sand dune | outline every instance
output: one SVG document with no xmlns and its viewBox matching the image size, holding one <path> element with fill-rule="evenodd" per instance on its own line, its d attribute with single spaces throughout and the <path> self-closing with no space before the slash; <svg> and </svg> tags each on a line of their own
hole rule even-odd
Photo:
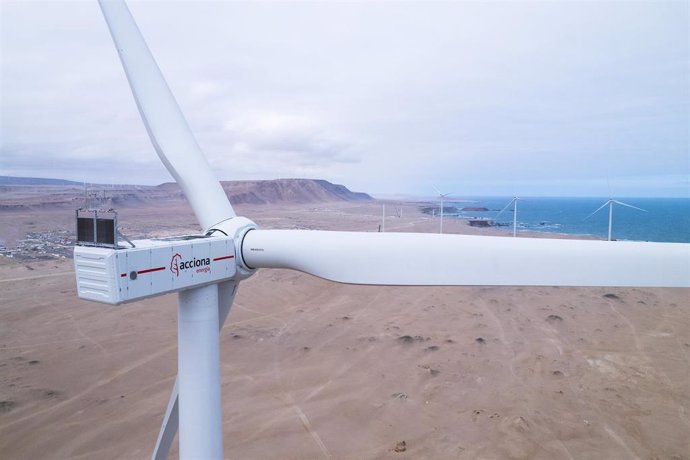
<svg viewBox="0 0 690 460">
<path fill-rule="evenodd" d="M 413 288 L 345 286 L 283 270 L 263 270 L 243 283 L 220 339 L 225 451 L 229 458 L 295 459 L 458 458 L 683 459 L 690 453 L 690 306 L 688 289 L 514 288 Z M 0 450 L 3 458 L 148 458 L 153 447 L 176 370 L 176 298 L 168 296 L 116 308 L 77 300 L 70 260 L 23 262 L 0 258 Z M 265 227 L 375 230 L 380 220 L 380 205 L 368 203 L 331 203 L 312 206 L 239 206 L 239 210 Z M 133 234 L 172 234 L 196 229 L 191 211 L 183 207 L 171 210 L 133 209 L 121 212 L 121 222 Z M 435 231 L 438 221 L 415 212 L 416 205 L 403 203 L 405 219 L 389 218 L 385 228 L 398 231 Z M 443 225 L 450 232 L 482 231 L 450 220 Z M 175 211 L 175 224 L 163 218 Z"/>
</svg>

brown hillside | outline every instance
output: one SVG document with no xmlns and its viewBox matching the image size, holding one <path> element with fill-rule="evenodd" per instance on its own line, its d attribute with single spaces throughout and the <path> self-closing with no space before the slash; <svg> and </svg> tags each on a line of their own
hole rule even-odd
<svg viewBox="0 0 690 460">
<path fill-rule="evenodd" d="M 154 203 L 159 206 L 166 202 L 184 200 L 183 194 L 177 183 L 165 183 L 158 186 L 112 185 L 88 184 L 88 204 L 85 204 L 85 193 L 83 187 L 71 185 L 0 185 L 0 212 L 14 212 L 33 209 L 74 209 L 85 206 L 105 209 L 113 207 L 119 209 L 147 206 Z M 233 181 L 222 182 L 222 186 L 233 204 L 256 204 L 285 203 L 304 204 L 308 203 L 362 201 L 373 200 L 368 194 L 352 192 L 343 185 L 336 185 L 324 180 L 298 179 L 279 179 L 277 180 Z"/>
<path fill-rule="evenodd" d="M 333 184 L 324 180 L 298 179 L 279 179 L 275 180 L 255 181 L 242 181 L 222 182 L 223 187 L 233 203 L 275 203 L 279 202 L 302 203 L 340 201 L 363 201 L 372 200 L 372 197 L 365 193 L 352 192 L 343 185 Z M 242 201 L 246 199 L 252 201 Z"/>
<path fill-rule="evenodd" d="M 370 195 L 351 191 L 343 185 L 333 184 L 325 180 L 303 179 L 278 179 L 274 180 L 228 181 L 221 182 L 226 193 L 233 204 L 254 204 L 293 203 L 298 204 L 324 202 L 343 201 L 367 201 L 373 199 Z M 166 183 L 157 187 L 173 194 L 182 192 L 176 183 Z"/>
</svg>

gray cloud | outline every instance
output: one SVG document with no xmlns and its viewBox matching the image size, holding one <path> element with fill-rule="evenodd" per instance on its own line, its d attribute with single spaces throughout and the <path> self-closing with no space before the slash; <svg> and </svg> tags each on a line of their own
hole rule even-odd
<svg viewBox="0 0 690 460">
<path fill-rule="evenodd" d="M 690 193 L 672 179 L 689 175 L 689 46 L 688 3 L 481 3 L 477 2 L 405 3 L 359 2 L 343 3 L 131 2 L 130 7 L 213 167 L 223 179 L 300 176 L 322 177 L 368 191 L 386 193 L 425 193 L 430 183 L 462 193 L 557 193 L 559 183 L 568 194 L 586 194 L 601 177 L 620 178 L 629 194 Z M 5 173 L 76 178 L 86 173 L 94 183 L 114 174 L 147 184 L 167 180 L 142 126 L 101 14 L 95 2 L 3 2 L 2 16 L 0 169 Z"/>
</svg>

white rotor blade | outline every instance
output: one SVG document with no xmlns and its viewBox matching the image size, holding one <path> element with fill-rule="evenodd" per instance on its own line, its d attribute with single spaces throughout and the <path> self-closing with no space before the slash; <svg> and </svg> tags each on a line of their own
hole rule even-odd
<svg viewBox="0 0 690 460">
<path fill-rule="evenodd" d="M 154 147 L 161 160 L 182 189 L 196 215 L 201 226 L 206 230 L 219 222 L 235 216 L 234 211 L 216 177 L 209 166 L 176 101 L 147 46 L 126 4 L 121 0 L 98 0 L 119 55 L 140 113 Z"/>
<path fill-rule="evenodd" d="M 585 218 L 584 220 L 586 220 L 593 216 L 595 214 L 608 205 L 609 205 L 609 202 L 613 200 L 609 200 L 596 210 Z"/>
<path fill-rule="evenodd" d="M 289 230 L 252 230 L 247 233 L 242 243 L 241 251 L 244 262 L 252 268 L 283 268 L 294 269 L 333 281 L 355 284 L 388 285 L 450 285 L 611 286 L 635 286 L 690 287 L 690 244 L 633 242 L 609 242 L 586 240 L 519 238 L 407 233 L 371 233 Z"/>
<path fill-rule="evenodd" d="M 495 217 L 494 219 L 498 219 L 499 216 L 512 205 L 515 200 L 516 199 L 512 199 Z"/>
<path fill-rule="evenodd" d="M 617 200 L 613 200 L 614 203 L 628 207 L 634 209 L 645 212 L 647 212 L 647 211 L 641 208 L 637 207 L 634 206 Z"/>
<path fill-rule="evenodd" d="M 152 455 L 152 460 L 166 460 L 174 439 L 179 427 L 179 396 L 178 377 L 176 376 L 164 417 L 154 451 Z"/>
</svg>

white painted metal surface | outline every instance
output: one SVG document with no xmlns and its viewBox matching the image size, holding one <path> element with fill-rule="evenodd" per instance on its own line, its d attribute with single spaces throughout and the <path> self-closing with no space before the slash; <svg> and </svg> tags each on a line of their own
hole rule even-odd
<svg viewBox="0 0 690 460">
<path fill-rule="evenodd" d="M 222 188 L 210 168 L 131 15 L 124 1 L 100 0 L 100 5 L 116 46 L 136 102 L 152 142 L 161 160 L 180 186 L 194 211 L 202 228 L 206 231 L 220 224 L 225 226 L 225 234 L 231 237 L 252 222 L 246 219 L 233 219 L 235 213 Z M 180 362 L 187 362 L 179 369 L 186 369 L 184 377 L 180 374 L 179 383 L 174 389 L 154 455 L 167 455 L 179 418 L 180 424 L 180 458 L 222 458 L 222 424 L 220 416 L 220 384 L 217 372 L 219 348 L 217 339 L 219 310 L 229 311 L 229 306 L 219 305 L 217 296 L 194 294 L 218 289 L 216 284 L 180 294 L 179 321 Z M 198 372 L 194 363 L 200 350 L 203 354 L 203 362 L 217 371 Z M 193 318 L 211 311 L 215 311 L 215 321 L 210 319 L 199 322 Z M 204 341 L 211 329 L 215 331 L 216 341 Z M 204 400 L 194 393 L 211 395 Z M 176 404 L 178 388 L 182 399 Z M 228 225 L 228 218 L 238 222 Z M 234 296 L 234 283 L 231 290 Z"/>
<path fill-rule="evenodd" d="M 179 421 L 180 425 L 179 446 L 181 459 L 224 459 L 223 450 L 222 424 L 220 389 L 218 285 L 214 284 L 184 291 L 179 294 L 178 322 L 178 375 L 179 397 Z"/>
<path fill-rule="evenodd" d="M 114 251 L 108 248 L 81 246 L 76 246 L 73 255 L 77 285 L 78 296 L 82 299 L 111 304 L 117 304 L 121 302 L 117 285 L 117 265 Z"/>
<path fill-rule="evenodd" d="M 513 215 L 513 237 L 517 237 L 517 212 L 518 202 L 519 198 L 516 196 L 498 213 L 494 219 L 497 221 L 499 216 L 512 205 L 514 204 Z"/>
<path fill-rule="evenodd" d="M 243 262 L 253 268 L 291 268 L 334 281 L 356 284 L 405 285 L 460 285 L 599 286 L 633 286 L 690 287 L 690 244 L 631 242 L 610 242 L 590 240 L 548 239 L 400 233 L 368 233 L 292 230 L 251 230 L 242 243 L 241 251 Z"/>
<path fill-rule="evenodd" d="M 99 0 L 100 5 L 109 28 L 142 118 L 155 149 L 163 163 L 182 189 L 203 229 L 208 230 L 215 224 L 236 215 L 225 193 L 203 154 L 180 109 L 126 5 L 123 1 Z"/>
<path fill-rule="evenodd" d="M 385 208 L 385 204 L 386 203 L 382 204 L 382 217 L 381 232 L 385 232 L 385 221 L 386 217 Z"/>
<path fill-rule="evenodd" d="M 644 212 L 648 212 L 641 208 L 616 200 L 610 198 L 609 200 L 596 210 L 584 219 L 588 219 L 597 213 L 602 209 L 607 206 L 609 207 L 608 212 L 608 233 L 607 240 L 612 242 L 612 234 L 613 212 L 613 208 L 614 204 L 618 204 L 627 207 Z"/>
<path fill-rule="evenodd" d="M 442 234 L 443 234 L 443 225 L 444 209 L 443 198 L 444 200 L 444 195 L 440 195 L 440 228 L 439 233 Z"/>
<path fill-rule="evenodd" d="M 613 200 L 609 200 L 608 205 L 609 203 L 608 224 L 608 235 L 607 240 L 610 241 L 612 240 L 612 231 L 613 211 Z"/>
<path fill-rule="evenodd" d="M 179 426 L 179 379 L 177 377 L 173 386 L 164 418 L 152 456 L 152 460 L 166 460 Z M 221 331 L 229 313 L 235 296 L 237 292 L 238 283 L 233 281 L 229 281 L 218 284 L 218 293 L 219 331 Z"/>
<path fill-rule="evenodd" d="M 513 223 L 513 237 L 517 237 L 517 223 L 518 203 L 518 199 L 516 196 L 513 200 L 514 202 Z"/>
<path fill-rule="evenodd" d="M 438 192 L 440 199 L 440 224 L 439 233 L 443 235 L 443 228 L 444 208 L 444 198 L 445 198 L 453 194 L 449 192 L 444 194 L 439 191 L 435 186 L 434 189 Z"/>
<path fill-rule="evenodd" d="M 231 237 L 205 237 L 192 239 L 134 240 L 135 248 L 117 249 L 88 246 L 76 246 L 74 250 L 74 260 L 77 279 L 77 291 L 80 298 L 112 304 L 118 304 L 140 300 L 145 298 L 230 279 L 236 275 L 235 246 Z"/>
</svg>

